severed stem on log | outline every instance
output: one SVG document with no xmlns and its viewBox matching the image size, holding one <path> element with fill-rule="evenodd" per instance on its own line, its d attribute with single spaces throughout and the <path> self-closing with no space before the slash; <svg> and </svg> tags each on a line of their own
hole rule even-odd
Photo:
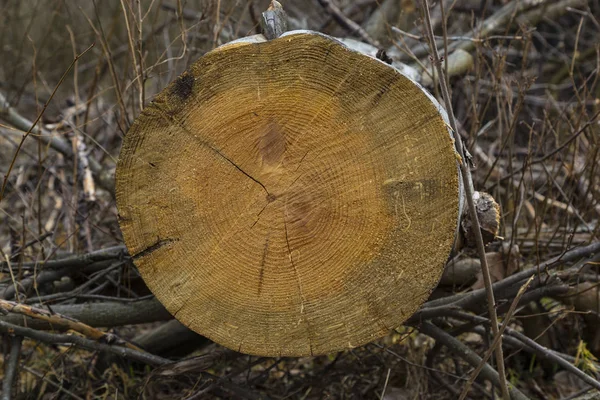
<svg viewBox="0 0 600 400">
<path fill-rule="evenodd" d="M 272 0 L 268 9 L 262 13 L 261 24 L 263 34 L 267 40 L 272 40 L 277 38 L 288 30 L 288 19 L 287 15 L 278 1 Z"/>
</svg>

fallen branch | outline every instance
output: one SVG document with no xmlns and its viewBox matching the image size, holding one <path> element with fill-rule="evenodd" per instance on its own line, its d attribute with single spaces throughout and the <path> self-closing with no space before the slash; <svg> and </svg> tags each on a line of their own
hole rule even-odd
<svg viewBox="0 0 600 400">
<path fill-rule="evenodd" d="M 106 268 L 96 273 L 79 286 L 72 290 L 63 292 L 60 290 L 56 293 L 40 296 L 38 292 L 33 296 L 20 301 L 23 303 L 28 304 L 36 304 L 40 305 L 72 298 L 81 298 L 81 296 L 87 296 L 82 292 L 93 285 L 99 284 L 98 282 L 106 277 L 106 275 L 110 273 L 116 269 L 121 267 L 124 264 L 122 263 L 113 264 Z M 124 298 L 121 300 L 140 300 L 136 299 Z M 96 289 L 103 286 L 102 283 L 95 288 Z M 120 273 L 120 271 L 115 271 L 116 273 Z M 45 274 L 43 273 L 37 276 Z M 84 273 L 88 271 L 84 271 Z"/>
<path fill-rule="evenodd" d="M 92 327 L 111 327 L 161 321 L 172 319 L 171 314 L 155 299 L 125 303 L 109 302 L 92 303 L 69 305 L 57 305 L 52 307 L 52 311 L 77 320 Z M 58 328 L 50 323 L 42 320 L 13 314 L 7 315 L 0 315 L 0 322 L 5 322 L 16 325 L 25 326 L 36 329 L 52 330 Z"/>
<path fill-rule="evenodd" d="M 422 333 L 433 338 L 436 342 L 440 342 L 448 348 L 453 353 L 468 363 L 475 368 L 482 363 L 482 359 L 473 351 L 460 341 L 436 326 L 429 322 L 425 322 L 418 326 L 414 326 Z M 498 372 L 492 368 L 489 364 L 484 363 L 480 373 L 483 378 L 488 380 L 495 386 L 499 388 L 502 386 Z M 512 400 L 529 400 L 529 398 L 518 389 L 508 382 L 508 392 Z"/>
<path fill-rule="evenodd" d="M 22 264 L 22 269 L 30 269 L 37 268 L 41 270 L 56 270 L 66 268 L 81 268 L 100 261 L 111 260 L 118 260 L 128 256 L 128 254 L 125 246 L 114 246 L 79 255 L 71 256 L 56 260 L 33 262 L 26 262 Z M 0 268 L 4 269 L 8 267 L 8 262 L 0 262 Z"/>
<path fill-rule="evenodd" d="M 346 17 L 340 9 L 329 0 L 318 0 L 320 4 L 325 10 L 326 12 L 330 14 L 337 23 L 345 29 L 351 34 L 355 34 L 359 36 L 362 40 L 378 48 L 382 48 L 381 47 L 380 43 L 374 39 L 358 24 Z"/>
<path fill-rule="evenodd" d="M 478 366 L 472 373 L 460 396 L 459 400 L 465 399 L 471 386 L 477 377 L 484 365 L 491 356 L 494 348 L 499 345 L 501 337 L 508 325 L 521 298 L 527 289 L 533 278 L 531 276 L 528 281 L 520 288 L 507 313 L 501 326 L 492 343 L 486 351 L 481 362 Z"/>
<path fill-rule="evenodd" d="M 197 373 L 206 370 L 216 364 L 231 361 L 237 359 L 244 354 L 227 349 L 215 350 L 210 353 L 170 363 L 162 366 L 156 369 L 152 374 L 164 376 L 177 376 L 186 373 Z"/>
<path fill-rule="evenodd" d="M 73 256 L 62 259 L 46 261 L 24 263 L 19 267 L 23 270 L 32 270 L 37 271 L 32 276 L 22 279 L 18 282 L 18 288 L 19 292 L 27 293 L 34 284 L 40 284 L 57 280 L 74 272 L 80 272 L 86 269 L 92 269 L 111 267 L 114 261 L 127 257 L 127 252 L 124 246 L 115 246 L 76 256 Z M 5 288 L 2 297 L 7 300 L 11 299 L 15 296 L 17 289 L 14 284 Z M 5 262 L 0 262 L 0 269 L 5 270 L 9 269 L 9 265 L 6 260 Z"/>
<path fill-rule="evenodd" d="M 204 371 L 221 361 L 237 358 L 241 354 L 228 350 L 209 354 L 177 362 L 142 351 L 125 347 L 101 343 L 76 335 L 49 333 L 13 324 L 0 320 L 0 332 L 22 336 L 48 344 L 71 344 L 88 350 L 111 353 L 130 360 L 161 368 L 157 371 L 158 375 L 165 376 L 188 372 L 194 372 L 204 382 L 214 381 L 218 383 L 213 387 L 221 387 L 226 390 L 238 392 L 242 389 L 236 385 L 216 377 Z M 251 392 L 246 391 L 248 398 L 260 398 Z"/>
<path fill-rule="evenodd" d="M 3 300 L 0 300 L 0 312 L 5 312 L 19 314 L 39 320 L 44 321 L 52 325 L 55 329 L 59 328 L 63 330 L 72 330 L 96 341 L 102 341 L 106 343 L 119 345 L 127 347 L 131 349 L 140 350 L 140 348 L 127 342 L 116 335 L 109 333 L 103 332 L 79 321 L 73 318 L 58 313 L 54 313 L 34 307 Z"/>
<path fill-rule="evenodd" d="M 133 338 L 132 341 L 144 349 L 154 354 L 165 355 L 175 355 L 180 356 L 190 353 L 201 345 L 206 345 L 212 342 L 195 332 L 191 330 L 177 320 L 173 319 L 150 331 L 141 334 Z"/>
<path fill-rule="evenodd" d="M 543 346 L 521 333 L 509 327 L 506 328 L 506 333 L 515 339 L 530 352 L 542 358 L 557 364 L 572 374 L 576 376 L 592 386 L 600 390 L 600 382 L 579 369 L 570 362 L 556 352 Z M 475 315 L 462 311 L 452 311 L 449 315 L 462 319 L 471 321 L 477 324 L 486 324 L 490 322 L 487 318 Z M 484 331 L 479 331 L 478 333 L 484 334 Z"/>
<path fill-rule="evenodd" d="M 579 247 L 566 251 L 561 254 L 534 267 L 515 274 L 493 284 L 492 287 L 495 293 L 500 293 L 509 289 L 514 286 L 522 284 L 523 281 L 538 273 L 546 272 L 566 263 L 593 256 L 596 253 L 600 252 L 600 242 L 596 242 L 587 246 Z M 479 303 L 485 300 L 485 289 L 480 289 L 464 294 L 459 294 L 430 301 L 425 303 L 422 310 L 444 306 L 462 307 L 466 308 L 472 304 Z"/>
<path fill-rule="evenodd" d="M 11 400 L 12 388 L 14 380 L 17 375 L 17 370 L 18 364 L 21 348 L 23 338 L 20 336 L 12 336 L 10 342 L 10 354 L 8 360 L 5 364 L 4 368 L 4 378 L 2 388 L 1 400 Z"/>
<path fill-rule="evenodd" d="M 23 136 L 15 152 L 9 165 L 8 170 L 4 178 L 0 191 L 0 202 L 3 198 L 9 177 L 14 166 L 19 153 L 25 141 L 42 117 L 52 99 L 68 73 L 82 56 L 90 50 L 94 45 L 93 43 L 81 53 L 76 55 L 67 69 L 62 75 L 59 81 L 34 122 L 29 127 Z M 10 107 L 4 96 L 0 100 L 0 116 L 6 114 L 10 114 Z"/>
<path fill-rule="evenodd" d="M 40 272 L 23 279 L 18 282 L 18 287 L 19 293 L 27 293 L 34 285 L 38 285 L 58 280 L 65 276 L 71 275 L 72 273 L 82 271 L 82 270 L 70 267 L 60 269 Z M 101 261 L 90 264 L 83 270 L 85 273 L 89 269 L 97 269 L 110 268 L 113 262 L 110 260 L 105 261 Z M 4 299 L 9 300 L 15 296 L 17 290 L 14 285 L 11 285 L 6 287 L 2 296 Z"/>
<path fill-rule="evenodd" d="M 24 138 L 29 135 L 25 132 L 30 132 L 37 140 L 59 152 L 67 158 L 72 159 L 76 156 L 70 144 L 65 140 L 36 125 L 31 121 L 19 114 L 10 104 L 4 95 L 0 92 L 0 118 L 5 120 L 16 128 L 23 132 Z M 114 193 L 114 176 L 104 167 L 93 158 L 89 158 L 89 169 L 96 175 L 99 185 L 112 194 Z M 3 130 L 3 132 L 12 132 L 7 130 Z"/>
<path fill-rule="evenodd" d="M 0 320 L 0 332 L 20 335 L 49 344 L 73 344 L 86 349 L 94 351 L 104 351 L 116 354 L 128 359 L 155 366 L 167 364 L 171 361 L 142 351 L 114 345 L 99 343 L 95 341 L 76 335 L 49 333 L 13 324 Z"/>
</svg>

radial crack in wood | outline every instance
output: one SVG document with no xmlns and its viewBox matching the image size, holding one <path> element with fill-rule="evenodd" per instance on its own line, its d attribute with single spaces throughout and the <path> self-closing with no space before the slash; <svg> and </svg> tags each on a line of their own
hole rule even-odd
<svg viewBox="0 0 600 400">
<path fill-rule="evenodd" d="M 417 85 L 381 60 L 353 51 L 331 38 L 314 32 L 294 31 L 268 41 L 252 38 L 233 42 L 207 53 L 153 100 L 134 123 L 125 138 L 117 170 L 116 191 L 121 227 L 126 244 L 147 285 L 167 309 L 187 327 L 225 346 L 249 354 L 295 356 L 327 353 L 362 345 L 384 335 L 410 317 L 427 298 L 439 280 L 454 240 L 459 217 L 459 185 L 456 154 L 440 106 Z"/>
</svg>

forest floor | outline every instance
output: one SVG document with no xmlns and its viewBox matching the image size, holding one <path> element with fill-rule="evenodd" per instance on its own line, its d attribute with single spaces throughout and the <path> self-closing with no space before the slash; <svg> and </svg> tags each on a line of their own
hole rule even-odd
<svg viewBox="0 0 600 400">
<path fill-rule="evenodd" d="M 204 53 L 231 40 L 260 32 L 260 12 L 266 9 L 269 1 L 203 0 L 118 1 L 10 0 L 0 2 L 0 295 L 0 331 L 3 341 L 2 399 L 174 399 L 242 398 L 307 399 L 454 399 L 466 388 L 467 398 L 499 398 L 498 360 L 491 359 L 471 386 L 468 379 L 493 341 L 476 251 L 463 251 L 449 263 L 439 286 L 418 314 L 384 338 L 358 348 L 327 356 L 294 358 L 253 357 L 229 351 L 185 329 L 155 304 L 123 245 L 114 197 L 114 173 L 123 138 L 132 122 L 150 100 Z M 476 190 L 490 193 L 500 205 L 500 232 L 487 249 L 500 323 L 506 323 L 503 342 L 505 374 L 516 398 L 545 399 L 576 399 L 598 392 L 600 340 L 600 0 L 440 0 L 431 5 L 431 18 L 440 49 L 448 52 L 452 104 L 461 137 L 473 158 L 473 179 Z M 342 38 L 354 38 L 383 48 L 392 60 L 412 67 L 423 85 L 443 103 L 439 88 L 434 85 L 432 62 L 419 1 L 405 0 L 281 0 L 290 18 L 290 29 L 311 29 Z"/>
</svg>

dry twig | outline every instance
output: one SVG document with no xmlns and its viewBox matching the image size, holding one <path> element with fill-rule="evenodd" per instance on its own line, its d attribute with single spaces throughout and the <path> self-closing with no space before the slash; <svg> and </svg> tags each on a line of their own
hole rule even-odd
<svg viewBox="0 0 600 400">
<path fill-rule="evenodd" d="M 504 366 L 501 338 L 498 334 L 498 327 L 494 296 L 489 269 L 485 255 L 485 249 L 473 196 L 474 195 L 473 182 L 469 168 L 465 162 L 465 154 L 462 144 L 462 140 L 458 134 L 458 128 L 454 117 L 446 75 L 439 56 L 431 24 L 428 0 L 423 0 L 422 7 L 426 28 L 426 32 L 428 36 L 433 58 L 433 62 L 437 69 L 442 92 L 451 127 L 454 135 L 455 143 L 458 153 L 461 158 L 459 165 L 465 189 L 469 211 L 472 223 L 474 227 L 473 231 L 475 238 L 480 259 L 483 277 L 487 296 L 488 310 L 492 324 L 492 333 L 499 338 L 496 350 L 496 360 L 502 393 L 505 400 L 510 400 L 507 388 Z"/>
</svg>

